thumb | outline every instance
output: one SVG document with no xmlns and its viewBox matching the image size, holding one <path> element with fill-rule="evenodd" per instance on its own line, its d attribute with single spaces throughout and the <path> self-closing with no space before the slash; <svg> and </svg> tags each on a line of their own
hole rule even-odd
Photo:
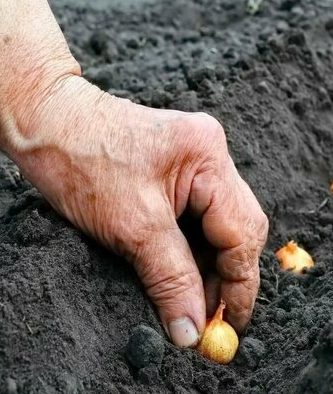
<svg viewBox="0 0 333 394">
<path fill-rule="evenodd" d="M 155 231 L 148 241 L 143 244 L 135 262 L 135 268 L 146 289 L 147 293 L 157 308 L 163 325 L 173 343 L 180 347 L 191 347 L 197 344 L 205 326 L 205 300 L 202 279 L 187 242 L 174 218 L 172 225 L 159 231 Z"/>
</svg>

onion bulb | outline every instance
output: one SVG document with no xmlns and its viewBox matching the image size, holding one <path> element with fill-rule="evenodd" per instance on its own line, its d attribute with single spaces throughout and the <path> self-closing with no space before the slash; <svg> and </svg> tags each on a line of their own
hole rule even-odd
<svg viewBox="0 0 333 394">
<path fill-rule="evenodd" d="M 239 343 L 238 337 L 234 329 L 227 322 L 223 321 L 223 311 L 226 306 L 225 302 L 221 299 L 221 303 L 212 319 L 207 319 L 206 327 L 201 340 L 197 348 L 198 351 L 205 357 L 221 364 L 227 364 L 232 361 L 236 353 Z"/>
<path fill-rule="evenodd" d="M 305 268 L 310 268 L 314 266 L 314 262 L 311 256 L 305 250 L 298 246 L 296 242 L 290 241 L 287 245 L 278 250 L 275 254 L 280 263 L 281 269 L 291 271 L 295 273 L 302 273 Z"/>
</svg>

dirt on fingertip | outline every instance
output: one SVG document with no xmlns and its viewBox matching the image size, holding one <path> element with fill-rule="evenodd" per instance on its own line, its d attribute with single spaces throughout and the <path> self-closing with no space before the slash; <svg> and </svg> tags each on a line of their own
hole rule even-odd
<svg viewBox="0 0 333 394">
<path fill-rule="evenodd" d="M 333 196 L 329 188 L 333 177 L 333 10 L 332 0 L 264 0 L 255 14 L 249 13 L 244 0 L 203 0 L 147 1 L 105 2 L 98 7 L 82 2 L 53 0 L 51 5 L 74 54 L 82 66 L 85 77 L 110 93 L 151 107 L 206 112 L 217 118 L 224 126 L 232 156 L 239 171 L 254 191 L 270 220 L 269 241 L 260 261 L 261 285 L 252 320 L 242 338 L 238 355 L 229 366 L 221 366 L 205 359 L 193 349 L 178 349 L 169 343 L 156 314 L 135 274 L 124 260 L 107 251 L 72 227 L 55 213 L 36 190 L 22 177 L 13 163 L 2 155 L 0 161 L 0 392 L 9 394 L 66 393 L 75 394 L 123 393 L 208 393 L 272 393 L 333 394 Z M 313 256 L 316 266 L 301 276 L 281 271 L 273 252 L 290 240 L 295 240 Z M 131 337 L 132 344 L 145 338 L 150 344 L 140 353 L 126 345 Z"/>
</svg>

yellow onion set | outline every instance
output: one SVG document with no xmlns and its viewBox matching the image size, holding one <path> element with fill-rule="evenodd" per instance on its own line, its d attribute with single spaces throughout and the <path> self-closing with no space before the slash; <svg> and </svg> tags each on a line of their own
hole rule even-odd
<svg viewBox="0 0 333 394">
<path fill-rule="evenodd" d="M 227 364 L 232 361 L 238 348 L 239 342 L 238 337 L 232 326 L 223 320 L 223 312 L 226 306 L 225 302 L 222 300 L 215 314 L 212 319 L 207 319 L 206 327 L 200 342 L 198 345 L 197 349 L 204 357 L 221 364 Z"/>
<path fill-rule="evenodd" d="M 304 269 L 308 269 L 314 266 L 314 262 L 312 258 L 309 253 L 304 250 L 303 248 L 299 247 L 297 243 L 293 241 L 289 241 L 287 245 L 283 247 L 276 252 L 276 257 L 280 264 L 281 269 L 286 271 L 290 271 L 297 274 L 300 274 L 304 272 Z"/>
</svg>

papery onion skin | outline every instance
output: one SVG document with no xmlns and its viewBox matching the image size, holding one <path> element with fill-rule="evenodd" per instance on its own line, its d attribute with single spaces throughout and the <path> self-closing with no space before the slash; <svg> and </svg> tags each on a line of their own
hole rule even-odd
<svg viewBox="0 0 333 394">
<path fill-rule="evenodd" d="M 204 357 L 221 364 L 227 364 L 231 362 L 235 355 L 239 344 L 238 336 L 232 326 L 223 320 L 223 311 L 226 305 L 222 300 L 221 304 L 218 308 L 213 318 L 207 320 L 206 328 L 197 349 Z"/>
<path fill-rule="evenodd" d="M 305 250 L 298 246 L 296 242 L 290 241 L 287 245 L 278 250 L 275 254 L 280 264 L 281 269 L 284 270 L 293 272 L 299 274 L 303 273 L 305 268 L 310 268 L 314 266 L 314 262 L 311 256 Z"/>
</svg>

